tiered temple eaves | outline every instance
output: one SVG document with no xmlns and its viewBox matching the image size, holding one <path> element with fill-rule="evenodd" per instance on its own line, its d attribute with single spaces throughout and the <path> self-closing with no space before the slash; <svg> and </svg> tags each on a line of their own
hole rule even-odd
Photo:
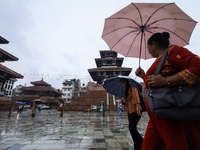
<svg viewBox="0 0 200 150">
<path fill-rule="evenodd" d="M 88 71 L 90 74 L 90 75 L 94 81 L 97 81 L 97 83 L 101 84 L 104 79 L 106 78 L 115 77 L 113 76 L 123 75 L 128 76 L 132 70 L 132 68 L 121 67 L 123 62 L 124 58 L 119 58 L 117 57 L 117 53 L 113 51 L 109 50 L 101 50 L 100 52 L 101 58 L 95 58 L 95 60 L 97 68 L 88 69 Z"/>
<path fill-rule="evenodd" d="M 6 81 L 10 79 L 18 79 L 16 78 L 22 79 L 23 77 L 23 76 L 16 72 L 12 70 L 1 64 L 2 62 L 9 61 L 18 61 L 18 58 L 9 53 L 4 50 L 0 48 L 0 88 L 1 92 L 3 89 L 3 87 Z M 0 44 L 8 44 L 9 42 L 9 41 L 0 36 Z"/>
</svg>

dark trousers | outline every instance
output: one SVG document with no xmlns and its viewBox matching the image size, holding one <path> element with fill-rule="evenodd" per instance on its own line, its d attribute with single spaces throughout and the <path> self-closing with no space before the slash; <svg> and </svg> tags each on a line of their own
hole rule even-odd
<svg viewBox="0 0 200 150">
<path fill-rule="evenodd" d="M 137 112 L 133 112 L 135 113 L 128 114 L 129 126 L 129 130 L 131 134 L 134 144 L 134 150 L 141 150 L 142 148 L 142 144 L 143 138 L 137 130 L 137 125 L 141 117 L 137 115 Z"/>
</svg>

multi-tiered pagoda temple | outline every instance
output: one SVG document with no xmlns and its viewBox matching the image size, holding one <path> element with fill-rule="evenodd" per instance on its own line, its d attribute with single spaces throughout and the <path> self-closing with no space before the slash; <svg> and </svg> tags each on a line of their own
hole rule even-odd
<svg viewBox="0 0 200 150">
<path fill-rule="evenodd" d="M 8 68 L 1 63 L 4 63 L 6 61 L 18 61 L 18 58 L 4 50 L 0 48 L 0 91 L 3 92 L 4 92 L 3 89 L 4 85 L 7 80 L 11 79 L 15 80 L 16 79 L 21 79 L 24 77 L 18 73 L 14 71 L 9 68 Z M 0 35 L 0 44 L 7 44 L 10 42 L 8 41 L 2 37 Z M 5 93 L 4 93 L 5 95 L 7 94 Z"/>
<path fill-rule="evenodd" d="M 88 73 L 89 71 L 90 75 L 94 81 L 97 81 L 97 83 L 102 84 L 102 81 L 106 78 L 114 77 L 120 75 L 128 76 L 132 70 L 132 68 L 121 67 L 123 62 L 124 58 L 119 58 L 117 57 L 117 53 L 113 51 L 109 50 L 101 50 L 100 52 L 101 58 L 95 58 L 95 63 L 96 61 L 97 68 L 89 69 L 88 68 Z"/>
</svg>

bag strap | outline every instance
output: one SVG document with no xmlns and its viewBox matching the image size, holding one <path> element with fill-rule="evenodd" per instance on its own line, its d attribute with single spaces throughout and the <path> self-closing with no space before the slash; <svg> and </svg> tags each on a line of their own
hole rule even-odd
<svg viewBox="0 0 200 150">
<path fill-rule="evenodd" d="M 158 64 L 154 73 L 154 75 L 158 75 L 160 72 L 165 60 L 168 53 L 168 49 L 172 46 L 169 46 L 164 53 Z M 183 105 L 181 100 L 178 94 L 175 90 L 172 89 L 175 99 L 179 108 L 180 109 L 184 107 L 184 105 Z"/>
<path fill-rule="evenodd" d="M 168 47 L 165 51 L 158 64 L 154 73 L 154 75 L 158 75 L 159 74 L 161 70 L 165 60 L 168 53 L 168 50 L 172 45 Z"/>
<path fill-rule="evenodd" d="M 159 74 L 161 70 L 165 60 L 168 53 L 168 49 L 172 46 L 174 45 L 172 45 L 168 47 L 165 51 L 158 64 L 154 72 L 154 75 L 158 75 Z M 149 87 L 151 86 L 147 84 L 146 86 Z"/>
</svg>

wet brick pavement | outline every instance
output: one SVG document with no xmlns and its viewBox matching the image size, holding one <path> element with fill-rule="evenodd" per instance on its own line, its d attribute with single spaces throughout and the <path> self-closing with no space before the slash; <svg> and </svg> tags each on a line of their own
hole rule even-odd
<svg viewBox="0 0 200 150">
<path fill-rule="evenodd" d="M 34 116 L 36 117 L 31 117 L 31 109 L 25 111 L 18 115 L 17 112 L 13 112 L 11 118 L 7 117 L 9 113 L 8 111 L 0 113 L 0 149 L 3 150 L 129 150 L 133 149 L 133 142 L 130 134 L 128 130 L 128 119 L 126 113 L 122 116 L 117 116 L 115 112 L 106 112 L 104 117 L 101 113 L 96 112 L 66 111 L 64 112 L 63 117 L 60 117 L 60 113 L 56 110 L 43 110 L 39 113 Z M 138 129 L 140 133 L 144 136 L 148 120 L 148 116 L 145 111 L 138 125 Z"/>
</svg>

